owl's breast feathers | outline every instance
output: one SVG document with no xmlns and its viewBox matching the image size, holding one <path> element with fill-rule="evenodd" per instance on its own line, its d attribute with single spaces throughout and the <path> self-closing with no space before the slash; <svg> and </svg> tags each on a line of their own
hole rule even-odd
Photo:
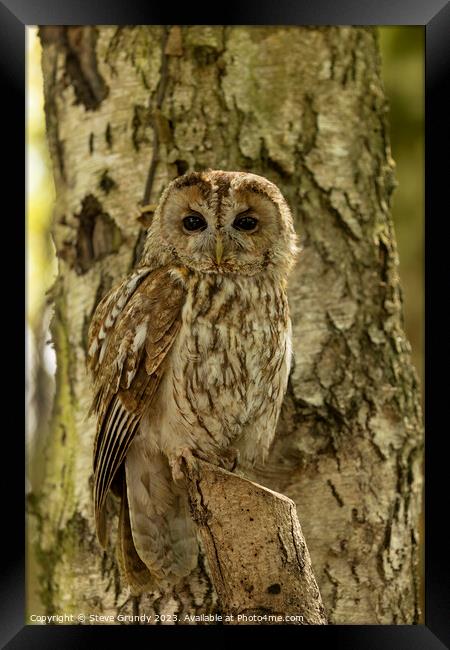
<svg viewBox="0 0 450 650">
<path fill-rule="evenodd" d="M 286 385 L 290 362 L 290 325 L 287 300 L 284 285 L 277 284 L 266 276 L 243 277 L 212 274 L 195 274 L 187 280 L 188 291 L 182 313 L 182 324 L 171 357 L 171 383 L 170 392 L 175 398 L 174 410 L 182 415 L 181 426 L 194 423 L 196 441 L 203 436 L 201 444 L 222 447 L 236 439 L 252 419 L 277 417 Z"/>
</svg>

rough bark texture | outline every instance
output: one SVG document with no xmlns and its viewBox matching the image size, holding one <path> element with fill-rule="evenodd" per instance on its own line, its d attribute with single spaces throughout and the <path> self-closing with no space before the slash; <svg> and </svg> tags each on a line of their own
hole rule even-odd
<svg viewBox="0 0 450 650">
<path fill-rule="evenodd" d="M 395 242 L 388 208 L 394 183 L 375 30 L 362 28 L 256 27 L 110 27 L 48 27 L 41 29 L 48 134 L 57 192 L 53 229 L 61 273 L 54 289 L 55 313 L 52 330 L 58 358 L 57 387 L 53 420 L 46 444 L 45 477 L 30 500 L 38 531 L 35 544 L 42 575 L 42 603 L 47 613 L 204 614 L 215 610 L 216 597 L 203 563 L 184 587 L 171 593 L 151 593 L 139 599 L 129 598 L 119 579 L 112 548 L 102 555 L 95 539 L 90 491 L 94 421 L 87 417 L 90 398 L 85 366 L 87 326 L 97 301 L 115 281 L 131 269 L 142 247 L 144 228 L 136 216 L 140 201 L 154 203 L 166 182 L 183 171 L 205 167 L 249 170 L 266 176 L 278 184 L 291 204 L 304 249 L 290 283 L 295 362 L 276 440 L 268 465 L 256 469 L 252 479 L 294 499 L 330 623 L 410 623 L 418 621 L 418 519 L 420 502 L 422 429 L 417 384 L 404 334 Z"/>
<path fill-rule="evenodd" d="M 312 571 L 310 557 L 297 516 L 295 503 L 284 496 L 246 479 L 194 458 L 194 462 L 188 462 L 184 473 L 187 478 L 192 515 L 198 527 L 212 581 L 221 607 L 230 617 L 229 623 L 248 624 L 256 622 L 286 624 L 325 624 L 326 620 L 318 586 Z"/>
</svg>

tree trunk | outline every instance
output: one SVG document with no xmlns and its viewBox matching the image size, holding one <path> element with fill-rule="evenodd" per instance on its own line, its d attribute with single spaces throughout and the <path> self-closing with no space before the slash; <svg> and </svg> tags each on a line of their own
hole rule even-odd
<svg viewBox="0 0 450 650">
<path fill-rule="evenodd" d="M 54 414 L 47 441 L 43 482 L 34 486 L 29 508 L 37 523 L 36 551 L 41 573 L 41 599 L 46 614 L 66 613 L 108 615 L 165 615 L 206 614 L 215 610 L 217 600 L 203 562 L 181 589 L 131 598 L 121 583 L 114 555 L 114 541 L 102 555 L 94 534 L 91 492 L 94 420 L 87 417 L 91 396 L 85 366 L 87 327 L 96 304 L 103 294 L 132 268 L 140 254 L 145 230 L 138 212 L 140 203 L 155 203 L 166 182 L 187 170 L 209 168 L 253 171 L 276 182 L 291 205 L 303 250 L 290 282 L 295 361 L 274 447 L 266 467 L 257 467 L 249 478 L 294 499 L 329 622 L 339 624 L 418 623 L 418 518 L 420 505 L 422 430 L 418 388 L 402 326 L 402 303 L 397 271 L 398 262 L 389 207 L 394 182 L 375 29 L 344 27 L 108 27 L 41 27 L 47 127 L 57 193 L 53 230 L 60 271 L 53 293 L 55 308 L 52 330 L 58 361 Z"/>
</svg>

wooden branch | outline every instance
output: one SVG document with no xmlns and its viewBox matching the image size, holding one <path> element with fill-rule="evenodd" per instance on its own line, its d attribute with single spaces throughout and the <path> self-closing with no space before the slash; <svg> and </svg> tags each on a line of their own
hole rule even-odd
<svg viewBox="0 0 450 650">
<path fill-rule="evenodd" d="M 312 571 L 310 557 L 298 520 L 295 503 L 285 496 L 196 458 L 186 461 L 183 470 L 187 479 L 192 516 L 197 525 L 206 555 L 212 580 L 224 615 L 233 615 L 233 622 L 242 624 L 263 623 L 327 624 L 318 586 Z"/>
</svg>

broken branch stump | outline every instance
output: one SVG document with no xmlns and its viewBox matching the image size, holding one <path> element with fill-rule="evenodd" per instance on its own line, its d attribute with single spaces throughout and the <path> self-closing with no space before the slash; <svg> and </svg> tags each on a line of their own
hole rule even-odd
<svg viewBox="0 0 450 650">
<path fill-rule="evenodd" d="M 318 586 L 312 570 L 310 557 L 297 516 L 295 503 L 285 496 L 207 462 L 196 458 L 185 462 L 184 471 L 187 480 L 192 516 L 198 527 L 208 563 L 212 580 L 224 614 L 233 614 L 235 622 L 242 623 L 254 622 L 260 617 L 270 623 L 326 624 L 325 614 Z"/>
</svg>

